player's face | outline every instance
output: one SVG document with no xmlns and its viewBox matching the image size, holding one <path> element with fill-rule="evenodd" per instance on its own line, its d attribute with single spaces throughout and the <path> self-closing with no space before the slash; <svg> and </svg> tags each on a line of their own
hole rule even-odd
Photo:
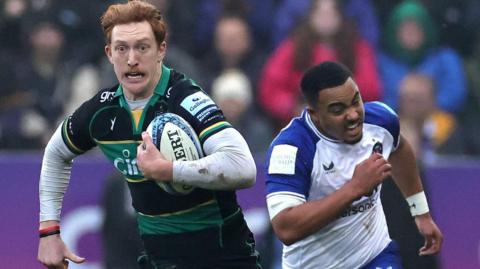
<svg viewBox="0 0 480 269">
<path fill-rule="evenodd" d="M 105 47 L 105 51 L 110 61 L 113 65 L 116 76 L 123 88 L 125 96 L 131 100 L 147 98 L 152 94 L 155 87 L 159 80 L 161 73 L 161 63 L 165 55 L 166 49 L 166 43 L 157 44 L 153 31 L 150 25 L 147 21 L 117 25 L 113 27 L 111 37 L 111 43 Z"/>
<path fill-rule="evenodd" d="M 342 141 L 349 144 L 354 144 L 361 140 L 363 132 L 364 108 L 362 100 L 356 84 L 350 77 L 344 84 L 339 86 L 322 90 L 319 93 L 316 107 L 308 107 L 308 111 L 311 116 L 312 120 L 321 133 L 331 138 Z"/>
</svg>

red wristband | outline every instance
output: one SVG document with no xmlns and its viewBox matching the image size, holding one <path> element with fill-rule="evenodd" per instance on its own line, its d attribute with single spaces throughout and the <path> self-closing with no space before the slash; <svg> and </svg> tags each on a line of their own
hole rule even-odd
<svg viewBox="0 0 480 269">
<path fill-rule="evenodd" d="M 43 233 L 39 235 L 39 238 L 43 238 L 49 236 L 57 234 L 60 234 L 60 230 L 55 230 L 47 233 Z"/>
<path fill-rule="evenodd" d="M 59 225 L 55 225 L 53 226 L 48 227 L 41 229 L 39 229 L 39 234 L 40 236 L 52 233 L 53 232 L 60 231 L 60 227 Z"/>
</svg>

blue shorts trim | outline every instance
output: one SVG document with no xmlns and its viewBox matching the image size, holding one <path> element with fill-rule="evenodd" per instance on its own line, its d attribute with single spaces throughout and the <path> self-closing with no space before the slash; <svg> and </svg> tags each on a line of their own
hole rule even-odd
<svg viewBox="0 0 480 269">
<path fill-rule="evenodd" d="M 403 269 L 397 243 L 395 241 L 391 241 L 383 251 L 375 257 L 375 258 L 361 269 Z"/>
</svg>

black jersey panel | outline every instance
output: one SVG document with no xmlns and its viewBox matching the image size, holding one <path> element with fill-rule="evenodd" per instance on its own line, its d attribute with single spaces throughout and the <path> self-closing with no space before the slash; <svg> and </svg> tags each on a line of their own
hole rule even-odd
<svg viewBox="0 0 480 269">
<path fill-rule="evenodd" d="M 136 153 L 137 147 L 141 142 L 141 130 L 145 130 L 153 118 L 168 111 L 180 115 L 190 123 L 200 137 L 205 137 L 229 126 L 221 111 L 205 92 L 191 80 L 175 70 L 164 71 L 167 79 L 162 79 L 150 102 L 144 107 L 140 129 L 135 131 L 131 113 L 121 88 L 117 85 L 109 89 L 101 90 L 93 97 L 80 106 L 76 111 L 65 120 L 62 135 L 68 146 L 77 153 L 81 153 L 90 149 L 95 146 L 99 147 L 115 168 L 125 176 L 131 193 L 134 208 L 140 213 L 148 215 L 157 215 L 168 214 L 186 210 L 206 204 L 210 207 L 218 206 L 221 215 L 225 218 L 238 210 L 238 206 L 234 192 L 220 192 L 197 188 L 190 194 L 183 196 L 173 196 L 167 193 L 154 182 L 144 178 L 136 163 Z M 185 226 L 192 225 L 185 222 Z M 214 201 L 210 205 L 209 201 Z"/>
<path fill-rule="evenodd" d="M 114 96 L 116 87 L 113 88 L 101 90 L 89 100 L 84 103 L 72 114 L 65 119 L 62 135 L 65 143 L 71 148 L 77 149 L 75 153 L 82 153 L 78 151 L 84 152 L 92 148 L 96 145 L 91 135 L 90 130 L 91 119 L 96 112 L 104 107 L 109 106 L 116 101 L 112 100 Z"/>
<path fill-rule="evenodd" d="M 133 202 L 133 205 L 136 210 L 144 214 L 153 215 L 159 215 L 161 214 L 172 213 L 189 209 L 197 205 L 214 199 L 214 192 L 209 190 L 201 189 L 197 188 L 187 195 L 183 196 L 175 196 L 167 193 L 153 181 L 143 181 L 145 182 L 135 183 L 128 182 L 129 187 Z"/>
<path fill-rule="evenodd" d="M 206 129 L 221 122 L 225 122 L 225 118 L 222 112 L 210 97 L 197 85 L 190 79 L 174 74 L 173 79 L 177 79 L 168 91 L 168 95 L 166 96 L 168 105 L 168 111 L 179 115 L 188 121 L 195 131 L 199 136 Z"/>
<path fill-rule="evenodd" d="M 132 140 L 132 136 L 133 130 L 132 121 L 130 117 L 130 113 L 125 109 L 119 106 L 109 106 L 100 109 L 94 114 L 90 123 L 90 131 L 91 135 L 95 141 L 113 141 Z"/>
<path fill-rule="evenodd" d="M 230 216 L 234 213 L 239 210 L 239 206 L 237 202 L 236 195 L 237 194 L 233 191 L 216 191 L 215 194 L 216 199 L 221 202 L 218 203 L 219 205 L 220 212 L 223 218 L 225 218 Z"/>
</svg>

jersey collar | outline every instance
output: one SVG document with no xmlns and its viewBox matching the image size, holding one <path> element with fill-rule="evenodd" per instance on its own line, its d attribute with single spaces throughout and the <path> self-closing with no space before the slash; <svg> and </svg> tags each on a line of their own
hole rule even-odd
<svg viewBox="0 0 480 269">
<path fill-rule="evenodd" d="M 164 96 L 167 90 L 168 83 L 170 79 L 170 77 L 171 69 L 167 68 L 166 66 L 162 64 L 162 73 L 158 83 L 157 84 L 154 90 L 154 93 L 147 104 L 147 106 L 153 106 L 161 96 Z M 124 97 L 122 85 L 120 83 L 115 93 L 115 97 L 122 97 L 124 98 L 120 98 L 120 106 L 126 108 L 124 107 L 129 107 Z"/>
<path fill-rule="evenodd" d="M 321 133 L 318 129 L 314 124 L 309 114 L 306 109 L 302 112 L 302 119 L 303 117 L 308 127 L 320 138 L 333 143 L 341 143 L 341 141 L 339 140 L 333 139 L 328 137 Z"/>
<path fill-rule="evenodd" d="M 165 95 L 165 94 L 170 77 L 171 69 L 167 68 L 166 66 L 162 64 L 162 74 L 154 90 L 154 94 L 163 95 L 161 96 Z M 117 97 L 123 95 L 123 89 L 121 84 L 119 84 L 114 96 Z"/>
</svg>

